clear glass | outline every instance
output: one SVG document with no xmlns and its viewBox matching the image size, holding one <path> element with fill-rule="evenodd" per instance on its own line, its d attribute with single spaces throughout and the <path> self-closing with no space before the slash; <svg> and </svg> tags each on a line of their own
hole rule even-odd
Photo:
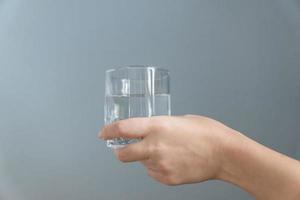
<svg viewBox="0 0 300 200">
<path fill-rule="evenodd" d="M 148 117 L 160 115 L 171 115 L 170 98 L 170 80 L 169 71 L 162 68 L 151 66 L 128 66 L 115 69 L 106 70 L 105 91 L 105 124 L 108 124 L 118 120 L 135 117 Z M 118 148 L 131 143 L 139 141 L 139 139 L 116 138 L 112 140 L 107 140 L 107 146 L 113 148 Z"/>
</svg>

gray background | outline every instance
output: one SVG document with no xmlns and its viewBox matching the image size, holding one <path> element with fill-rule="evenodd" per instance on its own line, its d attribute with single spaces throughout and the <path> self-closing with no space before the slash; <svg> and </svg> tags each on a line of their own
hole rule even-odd
<svg viewBox="0 0 300 200">
<path fill-rule="evenodd" d="M 300 155 L 299 135 L 300 91 L 300 1 L 260 0 L 198 1 L 186 0 L 110 1 L 14 0 L 0 0 L 0 200 L 67 200 L 98 199 L 147 200 L 162 199 L 166 200 L 219 199 L 252 199 L 249 195 L 237 188 L 226 183 L 215 181 L 198 184 L 173 187 L 164 186 L 151 180 L 139 164 L 122 164 L 116 161 L 112 153 L 102 141 L 97 140 L 96 135 L 103 123 L 104 70 L 112 67 L 133 64 L 153 64 L 166 67 L 171 71 L 172 81 L 172 114 L 194 113 L 211 116 L 233 127 L 260 142 L 279 151 L 299 159 Z"/>
</svg>

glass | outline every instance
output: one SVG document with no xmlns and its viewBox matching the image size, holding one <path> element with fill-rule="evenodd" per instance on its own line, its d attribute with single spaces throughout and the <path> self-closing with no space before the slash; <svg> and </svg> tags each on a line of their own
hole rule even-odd
<svg viewBox="0 0 300 200">
<path fill-rule="evenodd" d="M 118 120 L 135 117 L 148 117 L 160 115 L 171 115 L 170 100 L 170 78 L 168 70 L 152 66 L 129 66 L 116 69 L 106 70 L 105 91 L 105 124 L 108 124 Z M 115 138 L 117 139 L 107 140 L 107 146 L 113 148 L 118 148 L 131 143 L 139 141 L 138 139 Z"/>
</svg>

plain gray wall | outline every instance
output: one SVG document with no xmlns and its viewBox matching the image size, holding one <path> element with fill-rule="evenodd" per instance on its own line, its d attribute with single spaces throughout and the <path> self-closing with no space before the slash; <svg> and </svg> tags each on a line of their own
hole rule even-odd
<svg viewBox="0 0 300 200">
<path fill-rule="evenodd" d="M 95 136 L 103 124 L 104 72 L 107 68 L 132 64 L 151 64 L 167 67 L 171 72 L 172 114 L 194 113 L 213 117 L 244 133 L 254 139 L 279 151 L 299 159 L 300 155 L 299 135 L 300 89 L 300 1 L 265 0 L 233 0 L 225 1 L 207 0 L 203 1 L 193 0 L 182 1 L 176 0 L 92 1 L 32 0 L 28 1 L 16 0 L 0 0 L 0 200 L 80 200 L 119 199 L 126 200 L 183 199 L 187 200 L 200 199 L 210 200 L 223 199 L 252 199 L 248 194 L 229 184 L 217 181 L 210 181 L 206 183 L 173 187 L 164 186 L 150 179 L 140 164 L 122 164 L 115 159 L 112 152 Z"/>
</svg>

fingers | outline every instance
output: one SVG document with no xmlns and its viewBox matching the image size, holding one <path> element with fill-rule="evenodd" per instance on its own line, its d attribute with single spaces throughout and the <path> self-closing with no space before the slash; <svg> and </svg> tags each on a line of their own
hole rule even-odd
<svg viewBox="0 0 300 200">
<path fill-rule="evenodd" d="M 145 137 L 154 128 L 156 124 L 154 120 L 151 120 L 151 118 L 131 118 L 129 119 L 121 120 L 105 126 L 102 130 L 98 135 L 101 138 L 107 140 L 107 139 L 118 138 L 122 137 L 123 138 L 136 138 Z"/>
<path fill-rule="evenodd" d="M 175 179 L 171 176 L 166 175 L 156 171 L 149 169 L 147 171 L 148 176 L 152 177 L 155 180 L 165 185 L 173 186 L 181 184 L 181 182 L 180 182 L 176 179 Z"/>
<path fill-rule="evenodd" d="M 118 159 L 123 162 L 131 162 L 145 160 L 149 158 L 149 153 L 148 155 L 147 146 L 143 143 L 145 142 L 141 141 L 136 143 L 130 144 L 126 146 L 115 150 L 115 153 Z"/>
</svg>

